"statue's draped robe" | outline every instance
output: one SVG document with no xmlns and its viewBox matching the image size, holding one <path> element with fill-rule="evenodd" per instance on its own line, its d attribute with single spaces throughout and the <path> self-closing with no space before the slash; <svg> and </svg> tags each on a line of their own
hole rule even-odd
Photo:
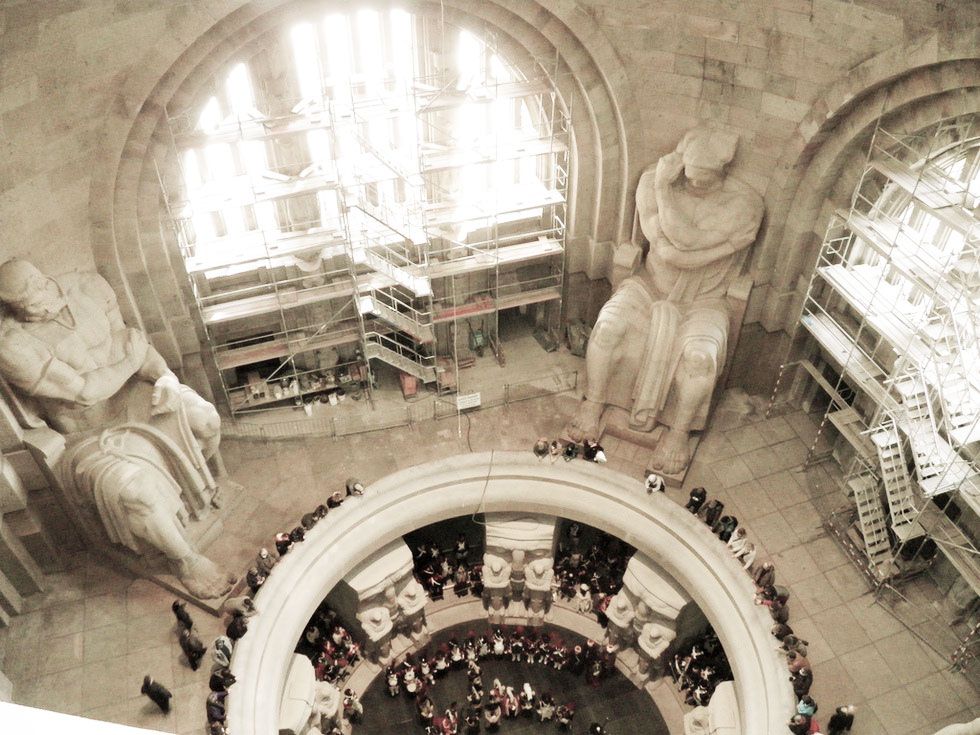
<svg viewBox="0 0 980 735">
<path fill-rule="evenodd" d="M 684 348 L 697 341 L 714 358 L 713 377 L 716 382 L 724 367 L 729 327 L 729 312 L 726 297 L 728 287 L 741 271 L 748 250 L 746 246 L 754 240 L 762 215 L 761 200 L 750 190 L 739 184 L 729 185 L 704 200 L 710 207 L 694 229 L 679 213 L 672 187 L 657 195 L 657 210 L 644 217 L 643 204 L 638 198 L 638 207 L 644 232 L 651 244 L 642 272 L 624 281 L 603 308 L 599 318 L 623 321 L 631 325 L 617 363 L 611 367 L 611 376 L 603 395 L 586 394 L 591 401 L 618 406 L 630 412 L 630 425 L 648 432 L 658 423 L 672 426 L 676 415 L 675 391 L 671 390 Z M 737 250 L 705 266 L 681 270 L 658 257 L 658 243 L 666 238 L 675 248 L 687 252 L 705 250 L 728 241 Z M 690 429 L 704 429 L 712 395 L 708 390 L 698 407 Z M 644 177 L 656 175 L 651 167 Z"/>
</svg>

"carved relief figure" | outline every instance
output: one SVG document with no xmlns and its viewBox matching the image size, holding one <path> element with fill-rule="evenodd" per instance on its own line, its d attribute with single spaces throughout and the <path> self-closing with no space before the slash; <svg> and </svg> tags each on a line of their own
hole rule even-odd
<svg viewBox="0 0 980 735">
<path fill-rule="evenodd" d="M 656 470 L 670 474 L 681 470 L 689 463 L 688 432 L 704 428 L 714 386 L 724 366 L 730 317 L 725 294 L 734 277 L 738 276 L 763 217 L 763 200 L 746 185 L 724 173 L 736 153 L 737 135 L 700 127 L 687 133 L 674 152 L 667 154 L 641 175 L 635 198 L 640 226 L 650 245 L 642 272 L 625 280 L 602 309 L 589 342 L 586 359 L 587 387 L 584 401 L 568 432 L 574 439 L 596 438 L 604 408 L 612 404 L 628 411 L 631 429 L 651 432 L 659 422 L 665 427 L 651 461 Z"/>
<path fill-rule="evenodd" d="M 616 649 L 630 645 L 636 636 L 633 627 L 633 621 L 636 616 L 634 610 L 632 602 L 626 592 L 620 591 L 613 598 L 606 611 L 608 620 L 606 632 L 606 641 Z"/>
<path fill-rule="evenodd" d="M 229 590 L 230 580 L 188 542 L 182 530 L 190 518 L 201 517 L 217 499 L 218 487 L 206 462 L 215 455 L 220 439 L 220 420 L 214 407 L 177 379 L 141 331 L 126 326 L 111 288 L 99 275 L 87 272 L 50 278 L 25 260 L 13 259 L 0 266 L 0 300 L 5 308 L 0 327 L 0 374 L 54 428 L 67 436 L 69 447 L 59 467 L 68 497 L 96 512 L 110 541 L 140 554 L 152 549 L 165 555 L 183 584 L 197 597 L 217 597 Z"/>
</svg>

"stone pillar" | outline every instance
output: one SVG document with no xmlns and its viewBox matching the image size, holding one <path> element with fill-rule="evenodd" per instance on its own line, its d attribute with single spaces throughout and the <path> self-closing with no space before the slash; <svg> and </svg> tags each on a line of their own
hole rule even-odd
<svg viewBox="0 0 980 735">
<path fill-rule="evenodd" d="M 387 607 L 378 606 L 358 612 L 356 617 L 364 637 L 364 654 L 367 659 L 380 665 L 387 665 L 391 659 L 391 639 L 394 628 Z"/>
<path fill-rule="evenodd" d="M 495 513 L 486 515 L 486 536 L 484 566 L 484 597 L 489 609 L 490 623 L 495 623 L 540 625 L 550 605 L 557 518 L 553 516 L 513 513 Z"/>
<path fill-rule="evenodd" d="M 487 609 L 489 622 L 496 625 L 503 624 L 507 606 L 510 600 L 511 580 L 511 568 L 509 563 L 501 557 L 488 552 L 484 554 L 482 571 L 483 583 L 483 597 L 484 605 Z"/>
<path fill-rule="evenodd" d="M 615 595 L 606 612 L 609 619 L 605 641 L 617 647 L 623 654 L 620 658 L 633 680 L 640 681 L 662 674 L 660 659 L 678 634 L 678 618 L 694 604 L 686 591 L 679 585 L 652 559 L 638 552 L 630 559 L 625 573 L 621 590 Z"/>
<path fill-rule="evenodd" d="M 628 594 L 621 590 L 612 599 L 606 611 L 608 622 L 606 630 L 606 641 L 617 650 L 630 646 L 636 638 L 633 623 L 635 616 L 633 603 Z"/>
<path fill-rule="evenodd" d="M 635 646 L 638 656 L 638 664 L 637 671 L 643 678 L 656 678 L 663 674 L 665 669 L 663 656 L 675 638 L 677 633 L 665 626 L 654 623 L 647 623 L 644 627 L 642 633 L 636 641 Z"/>
<path fill-rule="evenodd" d="M 397 539 L 379 550 L 352 570 L 328 595 L 327 601 L 340 617 L 364 642 L 366 656 L 375 663 L 384 664 L 392 657 L 392 639 L 402 633 L 418 642 L 426 636 L 425 609 L 428 598 L 424 590 L 414 577 L 412 553 L 402 539 Z"/>
<path fill-rule="evenodd" d="M 539 624 L 550 609 L 552 601 L 552 583 L 554 576 L 553 559 L 549 557 L 541 557 L 527 565 L 524 592 L 524 604 L 528 611 L 529 621 L 533 624 Z"/>
<path fill-rule="evenodd" d="M 396 598 L 401 616 L 402 631 L 413 638 L 417 642 L 421 641 L 427 634 L 427 625 L 425 613 L 425 606 L 428 601 L 427 595 L 423 587 L 413 576 L 402 588 Z"/>
</svg>

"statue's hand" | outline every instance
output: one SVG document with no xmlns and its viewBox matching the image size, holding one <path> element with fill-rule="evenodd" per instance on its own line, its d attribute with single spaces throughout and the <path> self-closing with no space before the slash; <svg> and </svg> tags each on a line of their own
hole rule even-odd
<svg viewBox="0 0 980 735">
<path fill-rule="evenodd" d="M 173 374 L 169 372 L 162 376 L 155 382 L 151 400 L 151 415 L 157 415 L 172 412 L 176 410 L 179 402 L 179 393 L 180 383 Z"/>
<path fill-rule="evenodd" d="M 668 186 L 677 180 L 684 169 L 683 155 L 675 151 L 661 157 L 657 164 L 655 175 L 655 187 L 660 188 Z"/>
</svg>

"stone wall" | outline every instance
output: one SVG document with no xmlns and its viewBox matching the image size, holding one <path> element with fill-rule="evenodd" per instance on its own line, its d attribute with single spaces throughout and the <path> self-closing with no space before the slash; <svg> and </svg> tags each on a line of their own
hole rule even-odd
<svg viewBox="0 0 980 735">
<path fill-rule="evenodd" d="M 766 196 L 767 215 L 752 264 L 756 286 L 747 317 L 771 330 L 786 328 L 794 291 L 826 219 L 827 200 L 871 122 L 883 108 L 901 114 L 914 102 L 976 88 L 976 4 L 970 0 L 738 0 L 524 0 L 451 0 L 446 10 L 457 22 L 497 26 L 505 43 L 543 55 L 558 47 L 564 60 L 563 93 L 575 102 L 577 165 L 569 261 L 571 270 L 604 276 L 611 244 L 628 236 L 632 221 L 632 189 L 642 169 L 674 146 L 684 130 L 708 118 L 740 130 L 743 140 L 735 171 Z M 171 0 L 66 0 L 43 3 L 11 0 L 0 8 L 0 215 L 3 226 L 3 255 L 27 255 L 49 271 L 97 267 L 122 295 L 124 313 L 133 324 L 142 323 L 171 364 L 200 363 L 198 337 L 172 244 L 157 225 L 158 191 L 154 159 L 166 154 L 160 123 L 164 104 L 192 99 L 202 80 L 297 9 L 328 7 L 299 0 L 204 0 L 176 3 Z M 899 102 L 884 106 L 878 93 L 918 74 Z M 948 104 L 922 111 L 923 118 L 947 113 Z"/>
</svg>

